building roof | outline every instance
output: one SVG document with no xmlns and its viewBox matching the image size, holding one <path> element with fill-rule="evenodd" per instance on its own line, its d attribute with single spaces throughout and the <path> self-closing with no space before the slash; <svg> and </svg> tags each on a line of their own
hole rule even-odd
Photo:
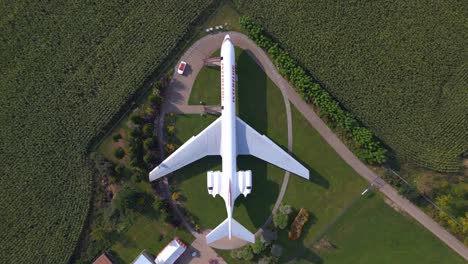
<svg viewBox="0 0 468 264">
<path fill-rule="evenodd" d="M 104 253 L 98 257 L 93 263 L 94 264 L 113 264 L 113 263 L 109 257 L 108 257 L 106 253 Z"/>
<path fill-rule="evenodd" d="M 133 264 L 154 264 L 153 260 L 154 258 L 153 256 L 149 254 L 146 250 L 143 250 L 140 254 L 132 263 Z"/>
<path fill-rule="evenodd" d="M 154 262 L 157 264 L 173 264 L 185 251 L 187 246 L 178 238 L 177 237 L 173 240 L 159 253 Z"/>
</svg>

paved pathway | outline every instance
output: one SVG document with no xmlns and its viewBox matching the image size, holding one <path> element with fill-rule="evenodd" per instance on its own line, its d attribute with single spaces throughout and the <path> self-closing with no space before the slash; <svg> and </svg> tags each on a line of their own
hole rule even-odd
<svg viewBox="0 0 468 264">
<path fill-rule="evenodd" d="M 246 36 L 237 32 L 228 32 L 235 45 L 243 49 L 248 51 L 268 76 L 280 89 L 285 98 L 286 110 L 290 113 L 290 105 L 286 101 L 289 100 L 303 115 L 306 119 L 320 134 L 324 139 L 337 153 L 342 159 L 364 178 L 370 182 L 378 179 L 378 175 L 371 170 L 357 158 L 317 115 L 312 109 L 277 71 L 265 52 Z M 218 33 L 220 34 L 209 35 L 199 40 L 183 55 L 182 60 L 186 60 L 189 66 L 186 76 L 179 76 L 175 75 L 171 89 L 174 87 L 174 92 L 168 95 L 163 106 L 163 113 L 177 112 L 175 113 L 200 113 L 203 111 L 202 106 L 188 106 L 188 100 L 194 80 L 200 70 L 203 66 L 203 59 L 208 58 L 213 52 L 219 48 L 223 38 L 226 33 Z M 442 241 L 468 261 L 468 250 L 461 242 L 428 216 L 416 206 L 398 194 L 397 191 L 387 184 L 381 184 L 379 190 L 398 206 L 430 231 Z M 280 193 L 280 198 L 284 193 L 287 185 L 288 175 L 286 175 Z M 160 121 L 158 135 L 162 135 L 163 120 Z M 292 125 L 288 121 L 288 135 L 292 130 Z M 292 144 L 292 138 L 288 138 L 288 149 Z M 280 205 L 276 203 L 275 208 Z M 162 137 L 157 137 L 161 140 Z"/>
</svg>

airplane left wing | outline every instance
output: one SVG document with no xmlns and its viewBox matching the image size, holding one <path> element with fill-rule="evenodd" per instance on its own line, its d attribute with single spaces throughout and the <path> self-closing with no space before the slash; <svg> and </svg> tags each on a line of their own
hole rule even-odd
<svg viewBox="0 0 468 264">
<path fill-rule="evenodd" d="M 221 118 L 219 118 L 211 124 L 196 136 L 194 136 L 181 146 L 158 166 L 150 172 L 150 181 L 153 181 L 170 173 L 182 167 L 208 155 L 220 155 L 221 129 Z"/>
<path fill-rule="evenodd" d="M 238 155 L 252 155 L 276 166 L 293 173 L 306 179 L 309 179 L 309 171 L 301 164 L 267 137 L 259 133 L 242 120 L 237 117 L 236 123 L 237 145 L 237 149 Z"/>
</svg>

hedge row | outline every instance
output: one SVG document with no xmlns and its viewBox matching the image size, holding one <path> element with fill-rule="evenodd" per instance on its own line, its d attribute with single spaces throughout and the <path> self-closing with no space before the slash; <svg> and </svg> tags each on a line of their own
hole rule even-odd
<svg viewBox="0 0 468 264">
<path fill-rule="evenodd" d="M 329 119 L 332 125 L 344 133 L 348 139 L 353 140 L 358 157 L 370 164 L 380 164 L 385 162 L 387 150 L 383 147 L 379 140 L 374 136 L 370 130 L 360 124 L 350 113 L 343 109 L 337 101 L 310 76 L 306 72 L 291 56 L 269 37 L 268 37 L 263 28 L 249 17 L 244 16 L 240 18 L 241 27 L 246 30 L 250 38 L 259 46 L 265 50 L 271 56 L 281 75 L 288 80 L 308 103 L 312 103 L 320 109 L 320 115 Z"/>
</svg>

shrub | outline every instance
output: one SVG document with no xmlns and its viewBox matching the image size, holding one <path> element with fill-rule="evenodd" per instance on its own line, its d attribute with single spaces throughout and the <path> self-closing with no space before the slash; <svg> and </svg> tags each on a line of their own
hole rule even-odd
<svg viewBox="0 0 468 264">
<path fill-rule="evenodd" d="M 164 209 L 164 201 L 160 198 L 158 197 L 154 200 L 153 205 L 153 209 L 157 210 L 155 211 L 159 211 L 163 209 Z"/>
<path fill-rule="evenodd" d="M 287 214 L 277 213 L 276 213 L 273 218 L 273 222 L 275 227 L 281 229 L 287 228 L 286 227 L 288 223 L 288 218 L 289 218 Z"/>
<path fill-rule="evenodd" d="M 174 144 L 170 143 L 166 145 L 166 149 L 168 153 L 172 153 L 176 148 L 176 146 Z"/>
<path fill-rule="evenodd" d="M 113 135 L 113 140 L 114 142 L 118 142 L 122 137 L 120 133 L 117 133 Z"/>
<path fill-rule="evenodd" d="M 120 176 L 122 176 L 125 170 L 125 166 L 121 164 L 119 164 L 115 166 L 114 169 L 115 173 Z"/>
<path fill-rule="evenodd" d="M 143 125 L 142 131 L 144 135 L 149 137 L 153 135 L 153 133 L 154 125 L 150 123 L 145 123 L 147 124 Z"/>
<path fill-rule="evenodd" d="M 125 152 L 123 148 L 120 147 L 118 148 L 114 151 L 114 155 L 117 159 L 121 159 L 125 156 Z"/>
<path fill-rule="evenodd" d="M 258 238 L 260 239 L 256 239 L 255 243 L 251 244 L 252 252 L 255 254 L 259 254 L 263 252 L 266 248 L 266 244 L 267 246 L 265 239 L 262 237 Z"/>
<path fill-rule="evenodd" d="M 245 246 L 241 251 L 241 255 L 244 260 L 248 261 L 252 260 L 254 256 L 252 250 L 250 246 Z"/>
<path fill-rule="evenodd" d="M 282 246 L 278 244 L 274 244 L 271 249 L 271 254 L 276 257 L 280 257 L 281 256 L 283 252 L 283 248 Z"/>
<path fill-rule="evenodd" d="M 143 122 L 143 118 L 138 114 L 134 114 L 132 115 L 131 115 L 130 119 L 133 123 L 137 125 L 141 125 Z"/>
<path fill-rule="evenodd" d="M 180 196 L 179 192 L 173 192 L 171 197 L 173 201 L 175 201 L 179 200 Z"/>
<path fill-rule="evenodd" d="M 138 195 L 139 193 L 136 187 L 131 185 L 125 184 L 122 188 L 117 194 L 116 198 L 114 199 L 115 205 L 120 211 L 125 212 L 127 208 L 128 209 L 132 209 L 136 208 L 137 204 Z"/>
<path fill-rule="evenodd" d="M 146 139 L 143 141 L 143 146 L 146 151 L 147 151 L 153 147 L 155 146 L 155 140 L 151 137 Z"/>
<path fill-rule="evenodd" d="M 150 151 L 145 154 L 143 159 L 145 163 L 149 165 L 150 164 L 152 164 L 156 159 L 156 155 L 152 152 Z"/>
</svg>

